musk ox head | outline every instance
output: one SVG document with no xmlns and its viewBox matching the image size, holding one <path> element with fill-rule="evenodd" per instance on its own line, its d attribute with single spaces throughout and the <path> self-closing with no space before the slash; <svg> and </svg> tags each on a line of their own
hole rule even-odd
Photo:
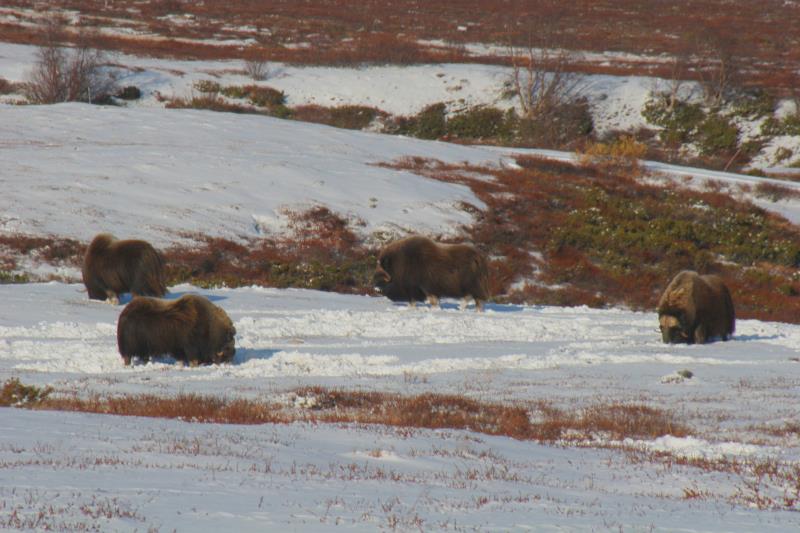
<svg viewBox="0 0 800 533">
<path fill-rule="evenodd" d="M 674 277 L 662 295 L 658 305 L 659 325 L 663 343 L 704 343 L 716 337 L 726 341 L 735 330 L 735 312 L 730 292 L 722 280 L 716 275 L 700 275 L 692 271 L 682 271 Z"/>
<path fill-rule="evenodd" d="M 380 256 L 376 262 L 376 270 L 373 276 L 373 285 L 379 292 L 384 293 L 392 280 L 392 276 L 389 272 L 391 269 L 391 259 L 387 256 Z"/>
<path fill-rule="evenodd" d="M 678 316 L 667 314 L 659 314 L 659 321 L 660 329 L 662 336 L 663 343 L 686 343 L 690 342 L 688 331 L 687 327 L 680 322 L 683 317 L 683 313 L 679 313 Z"/>
<path fill-rule="evenodd" d="M 214 322 L 219 325 L 219 342 L 218 340 L 219 349 L 213 351 L 212 362 L 216 364 L 227 363 L 232 361 L 235 355 L 235 340 L 236 330 L 227 314 L 220 308 L 214 305 L 214 312 L 217 315 Z"/>
<path fill-rule="evenodd" d="M 204 297 L 196 295 L 185 295 L 177 300 L 167 301 L 146 297 L 136 297 L 126 307 L 120 315 L 117 327 L 118 348 L 125 364 L 129 365 L 135 356 L 146 361 L 155 356 L 168 354 L 178 360 L 193 366 L 201 364 L 218 364 L 232 361 L 235 354 L 235 327 L 225 311 Z"/>
<path fill-rule="evenodd" d="M 90 244 L 84 257 L 82 272 L 82 276 L 90 299 L 118 301 L 121 294 L 129 292 L 136 296 L 162 296 L 166 294 L 166 288 L 163 256 L 148 243 L 141 240 L 117 240 L 112 235 L 105 233 L 96 236 Z"/>
</svg>

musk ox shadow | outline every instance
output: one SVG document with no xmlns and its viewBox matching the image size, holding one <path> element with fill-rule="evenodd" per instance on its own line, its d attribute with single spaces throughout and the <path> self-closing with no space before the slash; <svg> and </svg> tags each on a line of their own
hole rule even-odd
<svg viewBox="0 0 800 533">
<path fill-rule="evenodd" d="M 118 349 L 127 367 L 135 356 L 147 362 L 152 357 L 168 354 L 177 360 L 192 366 L 231 362 L 235 354 L 235 338 L 236 330 L 226 312 L 202 296 L 189 294 L 172 301 L 146 297 L 136 297 L 125 308 L 120 315 L 117 326 Z"/>
<path fill-rule="evenodd" d="M 733 302 L 729 290 L 721 279 L 715 275 L 700 275 L 692 271 L 682 271 L 674 277 L 662 295 L 657 308 L 662 339 L 666 343 L 705 343 L 715 338 L 728 340 L 735 330 L 735 314 Z"/>
<path fill-rule="evenodd" d="M 96 236 L 90 244 L 84 257 L 82 272 L 83 281 L 90 299 L 101 300 L 108 300 L 114 303 L 118 303 L 122 294 L 130 292 L 134 296 L 155 296 L 160 297 L 166 294 L 165 267 L 163 256 L 146 241 L 138 240 L 117 240 L 112 235 L 103 233 Z"/>
<path fill-rule="evenodd" d="M 379 292 L 393 301 L 407 301 L 413 306 L 417 302 L 428 301 L 433 306 L 439 306 L 439 299 L 444 297 L 464 299 L 462 307 L 466 306 L 466 300 L 470 297 L 474 299 L 477 311 L 482 311 L 489 294 L 488 264 L 482 254 L 473 246 L 464 244 L 440 244 L 421 236 L 412 236 L 390 243 L 380 251 L 373 280 L 375 286 Z"/>
</svg>

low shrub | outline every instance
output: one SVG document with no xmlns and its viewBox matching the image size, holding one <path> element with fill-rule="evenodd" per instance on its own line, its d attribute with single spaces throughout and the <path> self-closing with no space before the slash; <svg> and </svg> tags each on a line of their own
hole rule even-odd
<svg viewBox="0 0 800 533">
<path fill-rule="evenodd" d="M 178 98 L 167 100 L 164 106 L 168 109 L 198 109 L 215 111 L 220 112 L 259 114 L 260 112 L 254 109 L 237 104 L 227 102 L 214 93 L 205 93 L 199 96 L 193 96 L 190 98 Z"/>
<path fill-rule="evenodd" d="M 593 118 L 588 103 L 584 98 L 575 101 L 564 103 L 553 108 L 551 113 L 536 116 L 520 118 L 518 125 L 517 142 L 524 146 L 561 149 L 568 149 L 576 146 L 588 139 L 594 130 Z"/>
<path fill-rule="evenodd" d="M 674 106 L 670 107 L 670 100 L 668 94 L 656 94 L 646 102 L 641 114 L 649 123 L 662 128 L 661 137 L 664 142 L 671 145 L 680 145 L 691 141 L 700 124 L 705 120 L 706 114 L 700 105 L 681 101 L 676 102 Z"/>
<path fill-rule="evenodd" d="M 697 127 L 697 131 L 694 138 L 704 155 L 712 155 L 732 152 L 737 148 L 739 131 L 737 127 L 727 118 L 717 114 L 709 114 Z"/>
<path fill-rule="evenodd" d="M 623 135 L 615 140 L 607 142 L 589 142 L 578 153 L 578 160 L 585 165 L 592 165 L 621 170 L 640 171 L 640 161 L 647 152 L 647 146 L 631 136 Z"/>
<path fill-rule="evenodd" d="M 19 284 L 28 283 L 31 281 L 28 275 L 24 273 L 11 272 L 0 268 L 0 284 Z"/>
<path fill-rule="evenodd" d="M 384 115 L 381 111 L 372 107 L 349 105 L 333 107 L 325 107 L 312 105 L 294 107 L 291 117 L 297 120 L 324 124 L 340 128 L 357 130 L 361 130 L 369 126 L 376 117 Z"/>
<path fill-rule="evenodd" d="M 7 407 L 34 407 L 39 405 L 47 399 L 52 392 L 52 388 L 48 387 L 44 388 L 22 384 L 18 378 L 11 378 L 5 382 L 0 390 L 0 406 Z"/>
<path fill-rule="evenodd" d="M 764 89 L 755 89 L 741 94 L 733 103 L 733 113 L 738 116 L 752 120 L 762 117 L 772 116 L 774 112 L 776 105 L 775 97 Z"/>
<path fill-rule="evenodd" d="M 211 80 L 198 80 L 193 83 L 193 88 L 199 92 L 207 94 L 212 94 L 216 95 L 221 91 L 221 87 L 219 83 L 215 81 Z"/>
<path fill-rule="evenodd" d="M 490 139 L 494 141 L 510 140 L 513 136 L 515 130 L 517 119 L 513 112 L 507 113 L 500 109 L 488 106 L 477 106 L 455 114 L 447 119 L 445 128 L 447 136 L 458 139 L 483 140 Z"/>
<path fill-rule="evenodd" d="M 8 80 L 0 76 L 0 95 L 11 94 L 18 92 L 22 89 L 21 85 L 17 83 Z"/>
<path fill-rule="evenodd" d="M 221 94 L 230 98 L 241 99 L 248 99 L 253 105 L 261 107 L 273 108 L 286 105 L 286 96 L 284 92 L 267 86 L 248 85 L 246 86 L 227 86 L 219 90 Z"/>
<path fill-rule="evenodd" d="M 773 202 L 790 199 L 796 199 L 800 197 L 800 192 L 793 188 L 769 182 L 759 182 L 754 189 L 755 196 L 768 199 Z"/>
<path fill-rule="evenodd" d="M 761 134 L 765 136 L 779 136 L 783 135 L 790 136 L 800 136 L 800 112 L 786 116 L 781 119 L 770 117 L 766 120 L 764 122 L 761 127 Z"/>
<path fill-rule="evenodd" d="M 259 57 L 257 58 L 246 59 L 244 62 L 244 71 L 249 77 L 255 81 L 264 81 L 270 76 L 269 63 L 264 59 Z"/>
<path fill-rule="evenodd" d="M 142 95 L 141 91 L 138 87 L 134 86 L 127 86 L 120 89 L 115 95 L 115 97 L 120 99 L 127 100 L 135 100 L 140 99 Z"/>
<path fill-rule="evenodd" d="M 404 134 L 424 139 L 434 140 L 442 137 L 447 134 L 446 117 L 446 107 L 444 103 L 436 103 L 426 107 L 415 116 L 401 121 L 401 125 L 395 133 Z"/>
<path fill-rule="evenodd" d="M 200 238 L 200 244 L 195 246 L 176 246 L 165 251 L 169 284 L 188 282 L 204 287 L 223 286 L 235 287 L 255 284 L 283 288 L 290 287 L 363 294 L 371 292 L 371 282 L 376 256 L 374 251 L 366 247 L 351 227 L 351 222 L 321 205 L 305 211 L 286 211 L 290 234 L 274 239 L 266 238 L 237 243 L 222 238 Z"/>
</svg>

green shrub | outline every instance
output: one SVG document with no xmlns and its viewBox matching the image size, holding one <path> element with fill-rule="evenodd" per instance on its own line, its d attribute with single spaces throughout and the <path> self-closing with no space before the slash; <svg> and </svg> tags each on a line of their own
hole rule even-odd
<svg viewBox="0 0 800 533">
<path fill-rule="evenodd" d="M 503 112 L 500 108 L 481 106 L 474 107 L 450 117 L 446 122 L 446 131 L 449 136 L 462 139 L 508 139 L 512 137 L 516 120 L 516 114 Z"/>
<path fill-rule="evenodd" d="M 16 273 L 5 270 L 0 270 L 0 284 L 14 284 L 29 283 L 30 279 L 28 275 L 23 273 Z"/>
<path fill-rule="evenodd" d="M 588 138 L 594 129 L 593 120 L 587 100 L 579 100 L 560 105 L 549 112 L 530 117 L 523 117 L 519 118 L 516 125 L 517 133 L 517 140 L 521 145 L 548 148 L 558 148 L 569 147 L 577 141 Z"/>
<path fill-rule="evenodd" d="M 704 155 L 712 155 L 732 151 L 736 149 L 738 142 L 739 129 L 727 118 L 717 114 L 709 114 L 704 121 L 699 124 L 694 140 L 696 141 Z"/>
<path fill-rule="evenodd" d="M 735 115 L 750 119 L 755 119 L 760 117 L 771 116 L 775 108 L 775 99 L 772 95 L 761 89 L 756 89 L 741 96 L 734 102 L 733 111 Z"/>
<path fill-rule="evenodd" d="M 659 94 L 648 100 L 645 104 L 642 115 L 649 123 L 663 128 L 661 135 L 662 140 L 669 144 L 682 144 L 690 141 L 699 126 L 705 120 L 705 113 L 700 105 L 681 101 L 676 102 L 673 108 L 669 109 L 669 100 L 667 94 Z"/>
<path fill-rule="evenodd" d="M 378 109 L 364 106 L 349 106 L 327 107 L 312 105 L 297 106 L 292 111 L 292 118 L 302 121 L 324 124 L 340 128 L 360 130 L 365 128 L 381 113 Z"/>
<path fill-rule="evenodd" d="M 376 108 L 353 105 L 335 107 L 330 109 L 330 125 L 341 128 L 359 130 L 366 128 L 375 118 L 379 112 Z"/>
<path fill-rule="evenodd" d="M 446 107 L 444 103 L 436 103 L 426 107 L 410 121 L 409 128 L 409 133 L 416 137 L 424 139 L 438 139 L 444 136 L 447 132 L 446 123 Z"/>
<path fill-rule="evenodd" d="M 770 117 L 761 125 L 761 134 L 765 136 L 777 136 L 781 135 L 796 136 L 800 136 L 800 112 L 792 115 L 789 115 L 780 120 L 774 117 Z"/>
</svg>

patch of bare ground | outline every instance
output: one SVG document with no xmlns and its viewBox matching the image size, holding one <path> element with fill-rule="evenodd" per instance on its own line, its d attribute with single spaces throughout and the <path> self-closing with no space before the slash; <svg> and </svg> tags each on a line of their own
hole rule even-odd
<svg viewBox="0 0 800 533">
<path fill-rule="evenodd" d="M 730 2 L 723 0 L 678 0 L 658 9 L 646 0 L 583 0 L 567 3 L 548 0 L 514 0 L 500 9 L 491 0 L 461 0 L 446 6 L 417 0 L 362 3 L 357 10 L 344 0 L 297 3 L 289 0 L 206 2 L 116 0 L 112 2 L 69 0 L 50 2 L 45 12 L 35 0 L 13 0 L 4 3 L 0 33 L 6 41 L 41 45 L 39 27 L 44 17 L 62 16 L 74 30 L 66 39 L 73 39 L 78 32 L 94 33 L 97 47 L 141 54 L 188 58 L 267 59 L 312 64 L 343 65 L 369 62 L 406 63 L 453 61 L 506 62 L 507 58 L 497 55 L 472 56 L 463 49 L 466 43 L 493 43 L 501 46 L 551 46 L 597 52 L 625 52 L 639 55 L 575 62 L 574 69 L 615 74 L 670 74 L 673 67 L 663 56 L 709 59 L 707 50 L 721 50 L 726 57 L 736 57 L 747 83 L 771 87 L 791 87 L 800 58 L 800 5 L 783 2 Z M 690 78 L 703 76 L 696 64 L 686 72 Z"/>
</svg>

